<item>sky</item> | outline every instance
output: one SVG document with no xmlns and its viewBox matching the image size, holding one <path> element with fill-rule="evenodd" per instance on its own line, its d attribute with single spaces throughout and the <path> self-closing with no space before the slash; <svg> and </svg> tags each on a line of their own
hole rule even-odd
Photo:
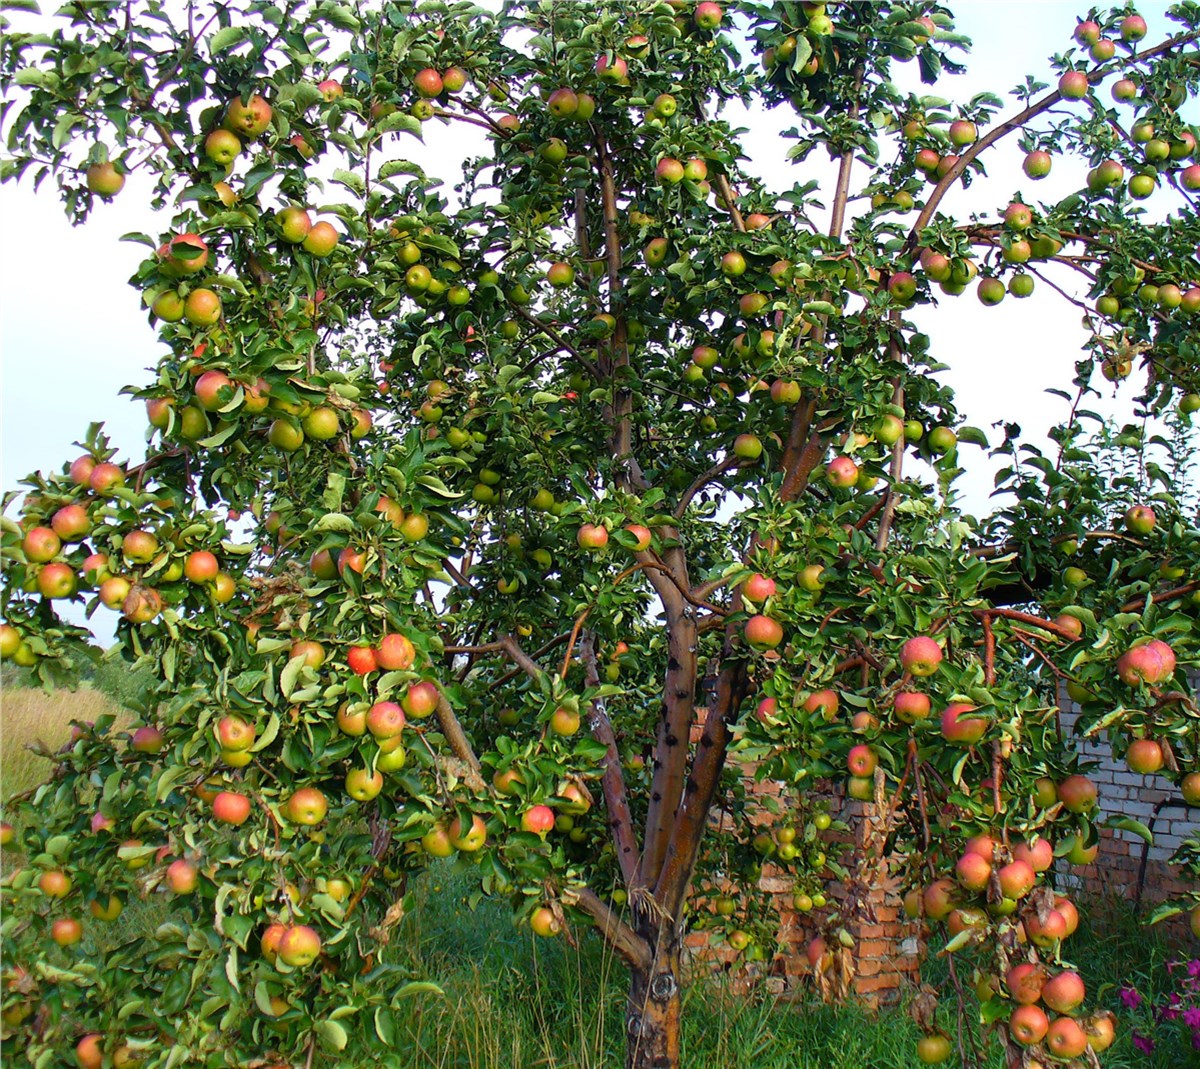
<svg viewBox="0 0 1200 1069">
<path fill-rule="evenodd" d="M 0 256 L 0 482 L 9 490 L 31 469 L 56 470 L 79 452 L 71 444 L 83 437 L 90 422 L 103 419 L 123 458 L 138 459 L 145 448 L 145 421 L 143 404 L 117 394 L 125 384 L 145 384 L 162 349 L 128 280 L 145 252 L 142 246 L 118 240 L 124 232 L 157 230 L 148 210 L 148 190 L 133 177 L 113 203 L 100 205 L 82 228 L 71 228 L 49 180 L 36 194 L 29 183 L 0 186 L 4 240 Z M 996 422 L 1016 419 L 1029 430 L 1050 426 L 1064 415 L 1064 402 L 1042 393 L 1047 386 L 1068 387 L 1084 339 L 1079 313 L 1039 283 L 1039 292 L 1023 302 L 1009 298 L 997 308 L 984 309 L 970 292 L 918 317 L 935 339 L 935 355 L 953 367 L 945 376 L 957 392 L 959 409 L 973 425 L 987 429 Z M 949 80 L 941 91 L 960 100 L 986 89 L 1004 97 L 1025 72 L 1053 82 L 1046 58 L 1070 46 L 1071 31 L 1086 5 L 1042 0 L 977 1 L 954 4 L 959 31 L 974 39 L 969 75 Z M 1044 182 L 1030 183 L 1019 171 L 1021 156 L 1014 136 L 989 153 L 988 198 L 961 189 L 943 201 L 943 210 L 997 209 L 1012 191 L 1051 203 L 1080 187 L 1085 169 L 1060 166 Z M 745 139 L 749 165 L 780 190 L 813 176 L 832 188 L 832 169 L 819 163 L 788 164 L 782 158 L 790 142 L 780 140 L 781 119 L 770 114 L 735 115 L 734 124 L 750 127 Z M 456 127 L 428 123 L 425 147 L 412 146 L 426 170 L 453 184 L 461 156 L 477 147 Z M 967 482 L 966 506 L 982 512 L 992 481 L 986 471 Z M 1160 40 L 1172 27 L 1163 17 L 1166 3 L 1139 5 L 1150 24 L 1149 40 Z M 1127 416 L 1135 390 L 1128 386 L 1100 406 Z M 916 88 L 916 64 L 897 69 Z"/>
</svg>

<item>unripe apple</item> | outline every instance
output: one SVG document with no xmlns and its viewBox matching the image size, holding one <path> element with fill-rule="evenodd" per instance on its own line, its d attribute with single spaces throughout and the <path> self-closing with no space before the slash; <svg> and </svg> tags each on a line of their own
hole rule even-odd
<svg viewBox="0 0 1200 1069">
<path fill-rule="evenodd" d="M 228 169 L 240 154 L 242 150 L 242 143 L 238 136 L 231 131 L 223 128 L 212 131 L 207 136 L 204 143 L 204 154 L 210 161 Z"/>
<path fill-rule="evenodd" d="M 732 449 L 735 456 L 745 461 L 753 462 L 762 456 L 763 448 L 761 440 L 754 434 L 742 433 L 735 438 Z"/>
<path fill-rule="evenodd" d="M 1156 523 L 1156 516 L 1154 511 L 1151 507 L 1143 505 L 1134 505 L 1125 514 L 1124 519 L 1127 529 L 1138 535 L 1149 535 L 1154 528 Z"/>
<path fill-rule="evenodd" d="M 723 274 L 728 277 L 738 277 L 744 274 L 747 266 L 745 258 L 740 252 L 732 251 L 726 253 L 721 257 L 720 268 Z"/>
<path fill-rule="evenodd" d="M 915 277 L 907 271 L 899 271 L 891 275 L 887 284 L 888 293 L 901 304 L 906 304 L 914 298 L 917 290 L 917 283 Z"/>
<path fill-rule="evenodd" d="M 344 784 L 347 794 L 356 801 L 365 802 L 372 800 L 382 791 L 384 784 L 383 774 L 377 770 L 373 774 L 366 768 L 357 767 L 349 770 L 346 774 Z"/>
<path fill-rule="evenodd" d="M 547 108 L 554 117 L 561 119 L 574 117 L 578 109 L 579 99 L 576 93 L 568 87 L 562 87 L 551 93 L 547 101 Z"/>
<path fill-rule="evenodd" d="M 85 183 L 90 191 L 107 199 L 113 197 L 121 191 L 125 183 L 125 177 L 112 162 L 90 164 L 85 173 Z"/>
<path fill-rule="evenodd" d="M 1138 94 L 1138 88 L 1137 83 L 1128 78 L 1123 78 L 1116 81 L 1112 87 L 1111 93 L 1114 100 L 1118 102 L 1129 102 L 1135 100 Z"/>
</svg>

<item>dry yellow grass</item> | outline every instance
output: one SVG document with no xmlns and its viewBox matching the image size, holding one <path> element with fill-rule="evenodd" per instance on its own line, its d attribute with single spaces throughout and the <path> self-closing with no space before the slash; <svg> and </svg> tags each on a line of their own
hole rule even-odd
<svg viewBox="0 0 1200 1069">
<path fill-rule="evenodd" d="M 51 763 L 26 749 L 26 745 L 37 740 L 56 750 L 68 739 L 71 719 L 93 721 L 105 713 L 120 713 L 119 708 L 104 694 L 85 684 L 76 691 L 58 690 L 48 693 L 42 689 L 6 686 L 0 692 L 0 796 L 8 798 L 39 783 L 48 775 Z"/>
</svg>

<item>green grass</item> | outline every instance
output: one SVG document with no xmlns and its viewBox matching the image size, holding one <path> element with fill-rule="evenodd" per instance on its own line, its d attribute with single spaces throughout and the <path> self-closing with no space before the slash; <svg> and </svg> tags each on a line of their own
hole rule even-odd
<svg viewBox="0 0 1200 1069">
<path fill-rule="evenodd" d="M 445 996 L 412 999 L 397 1050 L 407 1052 L 406 1069 L 604 1069 L 622 1064 L 625 971 L 591 932 L 579 932 L 576 947 L 565 939 L 543 940 L 515 927 L 505 903 L 485 901 L 473 914 L 466 906 L 467 886 L 445 868 L 434 868 L 415 884 L 411 909 L 393 938 L 413 976 L 437 982 Z M 858 1006 L 826 1006 L 810 1001 L 737 996 L 716 980 L 688 986 L 683 1015 L 684 1065 L 723 1069 L 918 1069 L 915 1048 L 918 1032 L 902 1005 L 873 1015 Z M 1105 1069 L 1180 1069 L 1200 1063 L 1182 1032 L 1159 1028 L 1155 1053 L 1148 1057 L 1131 1048 L 1130 1015 L 1119 1006 L 1117 991 L 1131 983 L 1144 994 L 1162 993 L 1168 980 L 1165 964 L 1182 951 L 1163 931 L 1145 929 L 1121 904 L 1109 904 L 1093 924 L 1085 918 L 1067 950 L 1081 967 L 1092 993 L 1088 1002 L 1116 1010 L 1121 1021 L 1118 1043 L 1104 1056 Z M 48 694 L 20 686 L 21 678 L 5 673 L 0 720 L 0 789 L 6 798 L 33 785 L 46 774 L 49 763 L 23 749 L 34 738 L 56 747 L 66 739 L 70 719 L 90 719 L 115 708 L 142 684 L 118 668 L 102 665 L 85 688 Z M 106 939 L 161 923 L 166 904 L 132 902 Z M 942 1024 L 953 1030 L 953 996 L 942 960 L 926 964 L 925 979 L 943 993 Z M 987 1068 L 1002 1066 L 995 1050 Z"/>
</svg>

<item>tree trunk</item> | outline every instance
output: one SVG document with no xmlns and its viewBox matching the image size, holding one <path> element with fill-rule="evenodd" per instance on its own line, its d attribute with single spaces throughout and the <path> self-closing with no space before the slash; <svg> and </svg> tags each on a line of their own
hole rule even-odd
<svg viewBox="0 0 1200 1069">
<path fill-rule="evenodd" d="M 678 944 L 661 950 L 652 971 L 632 970 L 626 1017 L 627 1047 L 625 1069 L 680 1069 L 680 1027 L 681 1005 L 680 956 Z"/>
</svg>

